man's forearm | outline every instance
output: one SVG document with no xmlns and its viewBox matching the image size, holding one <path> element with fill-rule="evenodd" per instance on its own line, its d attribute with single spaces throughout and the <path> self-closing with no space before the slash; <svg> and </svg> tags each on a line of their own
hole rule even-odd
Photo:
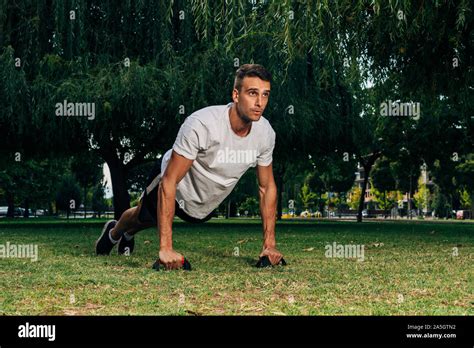
<svg viewBox="0 0 474 348">
<path fill-rule="evenodd" d="M 175 208 L 176 186 L 171 182 L 165 180 L 161 180 L 158 191 L 158 203 L 157 212 L 158 228 L 160 240 L 160 250 L 168 250 L 172 249 L 172 225 L 175 212 Z"/>
<path fill-rule="evenodd" d="M 276 247 L 275 230 L 275 219 L 276 215 L 277 199 L 277 190 L 276 185 L 271 185 L 267 187 L 259 189 L 260 203 L 260 210 L 262 218 L 263 230 L 263 243 L 264 247 Z"/>
</svg>

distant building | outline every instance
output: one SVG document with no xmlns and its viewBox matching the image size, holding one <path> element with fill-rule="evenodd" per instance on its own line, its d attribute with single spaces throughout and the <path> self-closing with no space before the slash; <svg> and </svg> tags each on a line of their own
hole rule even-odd
<svg viewBox="0 0 474 348">
<path fill-rule="evenodd" d="M 434 184 L 431 177 L 429 172 L 426 168 L 426 166 L 422 166 L 420 169 L 420 175 L 422 179 L 422 182 L 426 185 L 430 192 L 433 190 Z M 366 209 L 369 202 L 375 201 L 375 197 L 372 193 L 372 189 L 373 187 L 371 183 L 370 176 L 369 178 L 364 196 L 364 209 Z M 354 185 L 362 190 L 365 175 L 365 171 L 362 166 L 358 165 Z M 408 193 L 404 193 L 402 200 L 400 203 L 400 208 L 408 208 Z M 427 209 L 425 206 L 422 212 L 427 213 Z M 418 178 L 414 184 L 416 187 L 418 183 Z M 415 193 L 417 192 L 415 189 Z"/>
</svg>

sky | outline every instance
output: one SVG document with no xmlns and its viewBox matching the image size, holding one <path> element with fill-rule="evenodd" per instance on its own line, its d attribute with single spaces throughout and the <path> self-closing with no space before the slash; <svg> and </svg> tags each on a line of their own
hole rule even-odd
<svg viewBox="0 0 474 348">
<path fill-rule="evenodd" d="M 112 191 L 111 179 L 110 175 L 110 171 L 108 166 L 105 162 L 103 165 L 103 181 L 106 182 L 105 193 L 105 198 L 110 198 L 113 196 Z"/>
</svg>

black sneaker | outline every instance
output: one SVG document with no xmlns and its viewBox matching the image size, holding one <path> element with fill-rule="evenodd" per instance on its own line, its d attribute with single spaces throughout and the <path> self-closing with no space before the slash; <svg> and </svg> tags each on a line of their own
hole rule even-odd
<svg viewBox="0 0 474 348">
<path fill-rule="evenodd" d="M 105 223 L 102 233 L 96 242 L 95 246 L 96 248 L 96 254 L 99 255 L 109 255 L 111 251 L 115 244 L 110 241 L 109 234 L 110 230 L 116 225 L 117 221 L 115 220 L 111 220 Z"/>
<path fill-rule="evenodd" d="M 135 242 L 133 237 L 129 240 L 126 239 L 125 236 L 122 235 L 118 245 L 118 253 L 119 255 L 123 255 L 130 256 L 132 253 L 134 249 Z"/>
</svg>

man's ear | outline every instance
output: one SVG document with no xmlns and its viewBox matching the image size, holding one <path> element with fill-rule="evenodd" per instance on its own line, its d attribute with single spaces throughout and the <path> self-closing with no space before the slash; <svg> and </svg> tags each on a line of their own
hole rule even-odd
<svg viewBox="0 0 474 348">
<path fill-rule="evenodd" d="M 238 101 L 238 97 L 239 93 L 237 89 L 235 87 L 232 92 L 232 98 L 234 103 L 237 103 Z"/>
</svg>

